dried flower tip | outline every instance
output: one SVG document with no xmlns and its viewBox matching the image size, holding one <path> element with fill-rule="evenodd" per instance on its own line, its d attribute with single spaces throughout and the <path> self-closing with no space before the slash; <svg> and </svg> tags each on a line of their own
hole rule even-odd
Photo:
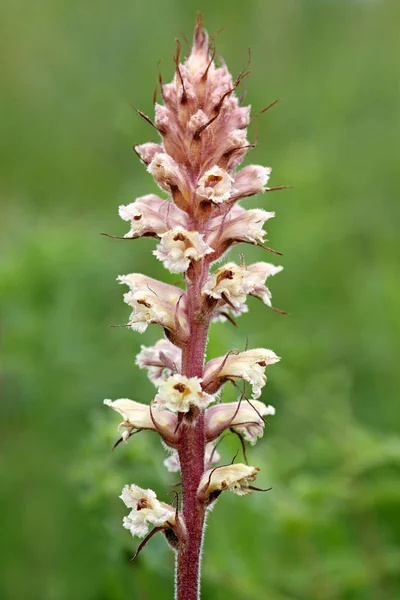
<svg viewBox="0 0 400 600">
<path fill-rule="evenodd" d="M 119 207 L 119 215 L 122 219 L 131 223 L 131 230 L 123 237 L 130 238 L 136 238 L 144 236 L 160 237 L 170 228 L 185 224 L 187 219 L 187 215 L 172 203 L 168 200 L 164 200 L 153 194 L 150 194 L 139 198 L 134 202 Z"/>
<path fill-rule="evenodd" d="M 258 348 L 234 354 L 230 354 L 226 357 L 219 357 L 208 362 L 205 367 L 203 387 L 211 393 L 216 393 L 221 386 L 225 381 L 238 378 L 248 382 L 252 387 L 252 396 L 255 400 L 260 397 L 262 388 L 265 384 L 267 379 L 264 373 L 266 366 L 279 362 L 280 358 L 271 350 L 262 348 Z"/>
<path fill-rule="evenodd" d="M 204 473 L 199 484 L 199 499 L 203 500 L 207 499 L 210 495 L 216 492 L 231 491 L 240 496 L 251 494 L 251 490 L 249 484 L 255 480 L 259 471 L 258 467 L 250 466 L 240 463 L 229 465 L 215 468 Z"/>
<path fill-rule="evenodd" d="M 146 405 L 124 398 L 113 401 L 108 399 L 104 400 L 104 404 L 112 408 L 120 414 L 121 414 L 124 420 L 119 426 L 118 430 L 121 434 L 123 440 L 126 441 L 132 432 L 143 430 L 156 430 L 164 437 L 168 440 L 173 438 L 177 423 L 177 419 L 175 415 L 168 411 L 155 409 L 150 412 L 150 406 Z"/>
<path fill-rule="evenodd" d="M 123 524 L 124 528 L 129 529 L 133 536 L 143 537 L 147 534 L 150 524 L 155 526 L 168 528 L 175 524 L 175 509 L 171 506 L 163 502 L 158 500 L 154 491 L 150 489 L 145 490 L 136 485 L 126 485 L 123 489 L 120 497 L 128 508 L 132 509 L 129 515 L 123 518 Z"/>
<path fill-rule="evenodd" d="M 204 236 L 196 231 L 187 231 L 181 227 L 177 227 L 161 235 L 161 241 L 157 248 L 153 253 L 164 265 L 171 273 L 183 273 L 188 269 L 192 261 L 197 261 L 205 255 L 213 252 L 213 249 L 204 242 Z"/>
<path fill-rule="evenodd" d="M 136 364 L 142 369 L 147 369 L 149 378 L 157 387 L 170 376 L 181 370 L 181 350 L 176 346 L 166 339 L 161 339 L 153 346 L 147 347 L 142 345 L 139 353 L 136 358 Z"/>
<path fill-rule="evenodd" d="M 206 439 L 211 440 L 215 440 L 221 433 L 227 429 L 232 429 L 241 435 L 248 442 L 253 445 L 263 436 L 264 428 L 264 421 L 262 417 L 266 415 L 274 415 L 275 411 L 274 407 L 265 405 L 264 403 L 256 400 L 252 400 L 251 404 L 244 400 L 240 402 L 226 403 L 218 404 L 207 409 L 206 414 Z"/>
<path fill-rule="evenodd" d="M 207 33 L 202 26 L 201 16 L 198 16 L 195 32 L 192 51 L 185 64 L 186 67 L 193 76 L 200 74 L 203 74 L 210 62 L 208 42 L 208 37 Z"/>
<path fill-rule="evenodd" d="M 173 412 L 179 412 L 186 413 L 190 411 L 193 406 L 203 409 L 215 400 L 214 396 L 203 392 L 201 385 L 201 379 L 197 377 L 188 378 L 179 374 L 175 374 L 162 383 L 154 400 L 154 404 L 160 408 L 166 408 Z"/>
<path fill-rule="evenodd" d="M 209 200 L 216 204 L 217 204 L 227 201 L 236 190 L 233 189 L 232 185 L 234 181 L 233 177 L 223 169 L 217 166 L 215 166 L 204 173 L 204 174 L 199 180 L 196 191 L 199 198 L 203 200 Z"/>
<path fill-rule="evenodd" d="M 265 285 L 265 281 L 268 277 L 278 273 L 284 268 L 280 266 L 277 267 L 268 263 L 261 262 L 248 266 L 239 266 L 232 262 L 230 262 L 219 268 L 213 273 L 203 288 L 202 293 L 216 299 L 226 301 L 231 307 L 238 308 L 245 302 L 248 294 L 260 298 L 266 305 L 271 306 L 271 294 L 269 290 Z"/>
</svg>

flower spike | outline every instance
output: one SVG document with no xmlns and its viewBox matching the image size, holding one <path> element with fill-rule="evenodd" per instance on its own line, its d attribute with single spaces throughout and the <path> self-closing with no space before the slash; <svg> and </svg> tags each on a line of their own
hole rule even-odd
<svg viewBox="0 0 400 600">
<path fill-rule="evenodd" d="M 173 285 L 136 272 L 119 276 L 117 281 L 129 287 L 123 297 L 131 312 L 127 329 L 146 334 L 149 324 L 161 325 L 164 337 L 151 345 L 142 345 L 135 364 L 145 371 L 157 391 L 145 404 L 124 398 L 104 402 L 123 417 L 118 429 L 121 435 L 116 446 L 142 431 L 156 431 L 168 455 L 163 464 L 171 473 L 180 473 L 181 494 L 176 494 L 173 506 L 160 501 L 152 490 L 133 485 L 124 487 L 121 498 L 131 510 L 122 523 L 133 535 L 143 538 L 132 561 L 156 533 L 161 532 L 176 555 L 176 599 L 199 599 L 200 556 L 206 512 L 223 491 L 230 491 L 242 497 L 263 489 L 253 486 L 260 468 L 248 465 L 246 444 L 254 445 L 264 434 L 266 416 L 275 414 L 275 408 L 258 400 L 267 381 L 266 367 L 281 360 L 271 349 L 247 347 L 241 352 L 227 348 L 224 356 L 205 361 L 209 327 L 216 321 L 236 323 L 236 318 L 248 311 L 247 298 L 252 295 L 274 310 L 267 280 L 284 268 L 260 261 L 247 265 L 242 254 L 239 264 L 231 261 L 221 264 L 223 257 L 237 244 L 252 245 L 280 255 L 267 245 L 266 225 L 276 214 L 268 208 L 245 208 L 246 198 L 288 186 L 268 187 L 272 168 L 260 165 L 241 165 L 248 153 L 256 145 L 247 139 L 248 125 L 276 103 L 272 103 L 251 119 L 249 106 L 243 105 L 244 95 L 238 100 L 237 89 L 249 72 L 250 50 L 247 63 L 236 78 L 232 77 L 223 59 L 216 62 L 215 36 L 210 39 L 198 14 L 191 51 L 185 59 L 181 58 L 181 43 L 177 40 L 173 55 L 174 75 L 171 82 L 164 83 L 159 69 L 158 83 L 161 89 L 161 101 L 154 95 L 155 118 L 132 108 L 158 132 L 160 139 L 154 142 L 135 143 L 134 150 L 161 191 L 161 196 L 147 193 L 119 207 L 119 215 L 128 225 L 118 238 L 134 240 L 149 238 L 152 254 L 171 275 L 170 281 L 175 281 L 179 273 L 182 284 Z M 220 465 L 219 444 L 230 432 L 239 438 L 240 446 L 231 464 Z M 238 402 L 223 402 L 219 394 L 227 381 L 240 391 Z M 241 450 L 246 464 L 234 462 Z M 248 383 L 252 392 L 244 389 Z"/>
</svg>

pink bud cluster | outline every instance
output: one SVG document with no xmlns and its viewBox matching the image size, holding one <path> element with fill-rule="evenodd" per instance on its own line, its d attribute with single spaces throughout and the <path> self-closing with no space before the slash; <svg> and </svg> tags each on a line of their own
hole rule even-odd
<svg viewBox="0 0 400 600">
<path fill-rule="evenodd" d="M 143 334 L 149 324 L 159 324 L 166 336 L 151 347 L 142 346 L 136 365 L 145 370 L 157 389 L 149 405 L 127 399 L 104 402 L 121 414 L 123 420 L 119 427 L 122 441 L 126 441 L 139 430 L 156 431 L 171 454 L 164 464 L 173 471 L 181 471 L 183 502 L 173 507 L 157 500 L 155 493 L 133 485 L 125 487 L 121 497 L 132 511 L 123 523 L 134 535 L 145 536 L 151 523 L 155 527 L 146 538 L 161 530 L 177 553 L 177 599 L 189 600 L 198 596 L 197 575 L 205 512 L 223 490 L 229 490 L 241 495 L 250 494 L 259 469 L 241 463 L 213 467 L 221 458 L 216 449 L 220 435 L 229 430 L 252 445 L 263 435 L 265 416 L 274 414 L 274 409 L 258 400 L 266 380 L 265 367 L 280 360 L 275 353 L 264 348 L 242 351 L 227 349 L 227 355 L 204 362 L 208 329 L 213 320 L 232 320 L 247 310 L 247 296 L 255 296 L 271 308 L 271 294 L 266 284 L 267 278 L 281 271 L 282 267 L 263 262 L 248 265 L 231 262 L 212 268 L 233 245 L 244 242 L 262 246 L 266 233 L 262 226 L 275 214 L 261 209 L 246 210 L 238 203 L 244 198 L 265 192 L 271 169 L 256 165 L 239 168 L 250 147 L 247 136 L 251 107 L 241 106 L 234 92 L 247 72 L 242 72 L 234 81 L 224 64 L 216 65 L 207 35 L 198 20 L 191 55 L 180 64 L 179 46 L 175 58 L 176 70 L 173 82 L 161 85 L 163 104 L 155 104 L 155 122 L 150 121 L 160 134 L 161 142 L 138 145 L 135 150 L 167 198 L 149 194 L 119 208 L 119 215 L 130 224 L 125 238 L 153 237 L 157 243 L 153 253 L 171 273 L 184 275 L 185 288 L 170 285 L 137 273 L 119 276 L 118 280 L 129 288 L 123 298 L 131 309 L 128 327 Z M 236 403 L 221 402 L 221 390 L 228 381 L 238 388 L 240 381 L 249 383 L 251 394 L 242 393 Z"/>
</svg>

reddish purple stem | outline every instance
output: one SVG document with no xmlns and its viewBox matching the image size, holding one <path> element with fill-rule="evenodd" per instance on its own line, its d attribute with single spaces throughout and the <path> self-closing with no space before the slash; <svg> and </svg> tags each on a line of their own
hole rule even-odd
<svg viewBox="0 0 400 600">
<path fill-rule="evenodd" d="M 200 581 L 200 558 L 203 535 L 205 511 L 204 506 L 197 498 L 198 487 L 204 471 L 205 437 L 204 411 L 200 411 L 193 424 L 182 424 L 181 441 L 178 449 L 182 475 L 183 515 L 187 530 L 187 536 L 186 543 L 181 545 L 177 555 L 176 574 L 177 587 L 176 594 L 176 600 L 195 600 L 199 599 Z M 188 308 L 190 327 L 190 340 L 183 350 L 182 359 L 182 373 L 188 377 L 202 377 L 209 322 L 197 322 L 196 315 L 200 303 L 201 293 L 201 288 L 208 275 L 208 265 L 205 261 L 201 261 L 187 286 Z"/>
</svg>

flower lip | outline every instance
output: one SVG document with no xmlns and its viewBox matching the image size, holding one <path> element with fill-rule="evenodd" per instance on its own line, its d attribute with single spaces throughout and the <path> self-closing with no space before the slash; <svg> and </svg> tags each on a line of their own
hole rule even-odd
<svg viewBox="0 0 400 600">
<path fill-rule="evenodd" d="M 267 278 L 280 272 L 284 268 L 280 266 L 277 267 L 268 263 L 261 262 L 246 266 L 240 266 L 230 262 L 215 270 L 202 289 L 202 294 L 220 301 L 227 304 L 233 308 L 238 308 L 245 303 L 248 295 L 256 296 L 269 306 L 271 306 L 271 294 L 265 283 Z"/>
<path fill-rule="evenodd" d="M 209 200 L 215 204 L 219 204 L 229 200 L 231 196 L 235 191 L 232 186 L 234 179 L 229 173 L 220 167 L 215 166 L 204 173 L 204 175 L 199 179 L 197 188 L 196 190 L 198 197 L 204 200 Z"/>
<path fill-rule="evenodd" d="M 200 378 L 196 377 L 189 378 L 180 374 L 175 374 L 170 377 L 161 384 L 154 400 L 154 405 L 158 407 L 165 408 L 173 412 L 188 413 L 193 407 L 197 407 L 203 409 L 216 399 L 213 396 L 203 391 Z"/>
<path fill-rule="evenodd" d="M 132 536 L 144 537 L 148 531 L 149 525 L 153 525 L 161 528 L 169 528 L 175 525 L 175 509 L 171 506 L 163 502 L 158 500 L 154 491 L 150 489 L 146 490 L 133 484 L 124 486 L 120 497 L 128 508 L 132 509 L 129 515 L 123 518 L 123 526 L 131 531 Z"/>
<path fill-rule="evenodd" d="M 212 253 L 213 249 L 204 241 L 204 236 L 196 231 L 188 231 L 181 227 L 177 227 L 162 234 L 160 243 L 157 248 L 153 253 L 164 265 L 171 273 L 182 273 L 186 271 L 193 261 L 196 262 L 208 254 Z"/>
</svg>

